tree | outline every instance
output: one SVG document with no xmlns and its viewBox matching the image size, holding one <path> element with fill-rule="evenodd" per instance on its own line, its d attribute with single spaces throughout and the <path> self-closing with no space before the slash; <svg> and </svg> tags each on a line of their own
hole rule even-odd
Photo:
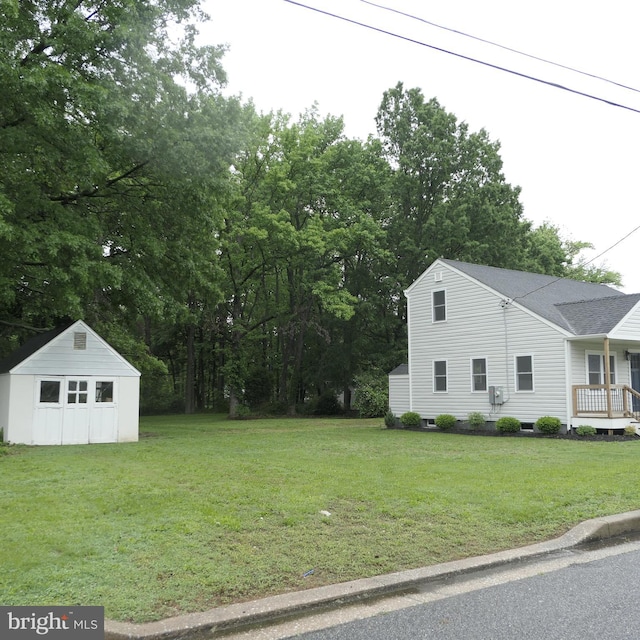
<svg viewBox="0 0 640 640">
<path fill-rule="evenodd" d="M 115 3 L 48 0 L 41 2 L 4 0 L 0 5 L 0 80 L 3 90 L 0 100 L 0 247 L 4 259 L 0 267 L 0 298 L 3 323 L 45 325 L 60 317 L 86 315 L 87 302 L 122 289 L 124 283 L 138 282 L 137 298 L 151 304 L 159 289 L 140 278 L 139 270 L 126 270 L 143 252 L 127 250 L 154 237 L 160 245 L 164 240 L 153 222 L 162 189 L 167 189 L 168 159 L 176 159 L 171 140 L 190 126 L 192 109 L 206 110 L 203 100 L 190 98 L 179 77 L 189 78 L 201 96 L 212 95 L 223 77 L 219 62 L 222 49 L 194 47 L 195 29 L 187 24 L 179 42 L 173 45 L 168 29 L 169 22 L 187 22 L 199 16 L 197 0 L 125 0 Z M 172 166 L 185 165 L 188 154 Z"/>
<path fill-rule="evenodd" d="M 405 90 L 401 82 L 396 87 L 385 92 L 376 119 L 378 129 L 388 160 L 394 171 L 393 192 L 395 202 L 389 226 L 389 245 L 396 253 L 398 289 L 406 288 L 434 259 L 441 256 L 505 267 L 517 265 L 524 253 L 524 240 L 531 224 L 524 219 L 518 189 L 506 183 L 503 175 L 498 143 L 490 140 L 485 130 L 471 134 L 466 123 L 459 123 L 454 115 L 446 112 L 436 99 L 426 101 L 419 89 Z"/>
</svg>

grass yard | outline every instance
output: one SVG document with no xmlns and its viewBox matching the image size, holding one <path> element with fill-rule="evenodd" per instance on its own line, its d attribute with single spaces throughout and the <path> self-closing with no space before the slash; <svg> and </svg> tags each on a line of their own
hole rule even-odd
<svg viewBox="0 0 640 640">
<path fill-rule="evenodd" d="M 0 603 L 7 605 L 104 605 L 108 619 L 147 621 L 247 599 L 430 564 L 522 545 L 557 536 L 584 519 L 640 508 L 640 442 L 585 442 L 550 439 L 482 437 L 383 429 L 382 420 L 280 419 L 230 422 L 217 415 L 145 417 L 139 443 L 56 447 L 9 447 L 7 455 L 0 456 L 2 544 Z"/>
</svg>

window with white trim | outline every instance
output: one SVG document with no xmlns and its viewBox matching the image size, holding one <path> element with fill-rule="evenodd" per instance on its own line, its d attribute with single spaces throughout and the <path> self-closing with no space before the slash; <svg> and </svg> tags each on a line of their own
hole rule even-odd
<svg viewBox="0 0 640 640">
<path fill-rule="evenodd" d="M 432 322 L 442 322 L 446 321 L 446 294 L 445 290 L 439 290 L 437 291 L 433 291 L 432 296 Z"/>
<path fill-rule="evenodd" d="M 95 403 L 114 403 L 114 381 L 96 381 Z"/>
<path fill-rule="evenodd" d="M 516 385 L 516 391 L 534 391 L 533 365 L 533 355 L 522 355 L 515 357 Z"/>
<path fill-rule="evenodd" d="M 434 392 L 447 392 L 447 360 L 438 360 L 433 362 L 433 386 Z"/>
<path fill-rule="evenodd" d="M 61 384 L 60 380 L 40 380 L 39 401 L 40 403 L 53 404 L 60 404 L 60 390 Z"/>
<path fill-rule="evenodd" d="M 587 380 L 589 385 L 601 385 L 606 384 L 605 375 L 605 357 L 604 353 L 599 353 L 587 353 Z M 616 361 L 615 354 L 610 354 L 609 357 L 611 381 L 611 384 L 616 384 Z"/>
<path fill-rule="evenodd" d="M 88 384 L 87 380 L 68 380 L 67 387 L 67 404 L 86 404 L 88 400 Z"/>
<path fill-rule="evenodd" d="M 487 391 L 487 358 L 472 358 L 471 363 L 472 389 L 473 392 Z"/>
</svg>

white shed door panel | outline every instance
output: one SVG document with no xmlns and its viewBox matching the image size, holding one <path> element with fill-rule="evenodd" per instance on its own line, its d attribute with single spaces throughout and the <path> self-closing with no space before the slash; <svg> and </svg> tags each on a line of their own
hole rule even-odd
<svg viewBox="0 0 640 640">
<path fill-rule="evenodd" d="M 61 406 L 53 407 L 48 407 L 38 407 L 35 412 L 32 437 L 32 444 L 53 445 L 57 445 L 62 443 L 62 426 L 63 410 Z"/>
<path fill-rule="evenodd" d="M 117 405 L 116 400 L 117 384 L 115 380 L 69 377 L 38 379 L 36 386 L 36 400 L 33 427 L 33 444 L 79 444 L 116 442 L 118 433 L 117 424 Z"/>
</svg>

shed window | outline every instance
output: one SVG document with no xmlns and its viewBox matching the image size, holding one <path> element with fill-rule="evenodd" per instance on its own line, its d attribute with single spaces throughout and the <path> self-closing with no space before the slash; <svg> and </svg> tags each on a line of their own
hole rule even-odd
<svg viewBox="0 0 640 640">
<path fill-rule="evenodd" d="M 88 384 L 86 380 L 77 381 L 72 380 L 68 381 L 67 400 L 68 404 L 86 404 L 88 397 Z"/>
<path fill-rule="evenodd" d="M 60 381 L 44 380 L 40 382 L 40 390 L 39 403 L 60 403 Z"/>
<path fill-rule="evenodd" d="M 445 290 L 439 290 L 433 292 L 432 301 L 432 316 L 433 322 L 442 322 L 446 321 L 446 294 Z"/>
<path fill-rule="evenodd" d="M 96 381 L 96 390 L 95 403 L 113 403 L 113 389 L 114 385 L 113 381 Z"/>
</svg>

